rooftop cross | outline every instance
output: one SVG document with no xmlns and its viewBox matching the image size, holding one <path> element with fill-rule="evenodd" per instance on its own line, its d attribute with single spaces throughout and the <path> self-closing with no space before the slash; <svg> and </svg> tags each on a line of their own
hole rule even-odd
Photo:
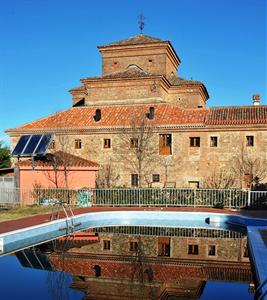
<svg viewBox="0 0 267 300">
<path fill-rule="evenodd" d="M 145 21 L 144 23 L 145 18 L 143 14 L 140 14 L 138 17 L 139 21 L 138 22 L 141 35 L 143 32 L 143 31 L 145 25 Z"/>
</svg>

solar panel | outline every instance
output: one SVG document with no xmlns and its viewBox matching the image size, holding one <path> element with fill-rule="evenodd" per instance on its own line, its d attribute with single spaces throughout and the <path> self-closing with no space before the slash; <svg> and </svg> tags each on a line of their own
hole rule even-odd
<svg viewBox="0 0 267 300">
<path fill-rule="evenodd" d="M 24 155 L 22 156 L 31 156 L 35 153 L 34 152 L 42 137 L 42 135 L 32 135 L 27 145 L 22 154 Z"/>
<path fill-rule="evenodd" d="M 21 136 L 17 144 L 12 153 L 12 156 L 19 157 L 25 157 L 40 156 L 45 155 L 45 154 L 52 139 L 52 134 L 45 134 L 43 135 L 39 134 L 37 135 L 29 135 Z"/>
<path fill-rule="evenodd" d="M 35 150 L 34 154 L 37 155 L 43 155 L 47 150 L 49 145 L 52 140 L 52 135 L 50 134 L 45 134 L 47 135 L 43 135 L 41 140 L 39 144 Z"/>
<path fill-rule="evenodd" d="M 19 140 L 12 153 L 12 156 L 19 156 L 23 151 L 23 150 L 25 147 L 31 136 L 29 135 L 24 135 L 26 136 L 21 136 Z"/>
</svg>

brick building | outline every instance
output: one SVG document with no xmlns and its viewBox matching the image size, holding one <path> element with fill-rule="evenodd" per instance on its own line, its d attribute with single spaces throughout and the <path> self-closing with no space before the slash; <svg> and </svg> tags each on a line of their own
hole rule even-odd
<svg viewBox="0 0 267 300">
<path fill-rule="evenodd" d="M 169 185 L 179 187 L 247 187 L 255 181 L 264 181 L 266 176 L 267 144 L 267 106 L 260 105 L 259 95 L 254 95 L 252 106 L 211 107 L 205 106 L 209 96 L 206 86 L 201 82 L 178 77 L 180 60 L 171 43 L 167 41 L 141 34 L 124 40 L 98 47 L 102 55 L 102 76 L 81 79 L 82 85 L 71 89 L 72 99 L 72 108 L 63 111 L 6 131 L 11 137 L 11 146 L 15 145 L 20 135 L 40 133 L 54 133 L 56 150 L 60 150 L 56 137 L 63 135 L 69 137 L 69 153 L 100 163 L 99 182 L 102 186 L 160 186 Z"/>
</svg>

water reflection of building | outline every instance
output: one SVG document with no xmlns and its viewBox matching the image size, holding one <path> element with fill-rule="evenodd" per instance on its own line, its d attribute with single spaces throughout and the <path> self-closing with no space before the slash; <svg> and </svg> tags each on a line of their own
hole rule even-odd
<svg viewBox="0 0 267 300">
<path fill-rule="evenodd" d="M 208 280 L 252 283 L 249 259 L 246 250 L 246 237 L 241 234 L 220 230 L 168 228 L 158 230 L 159 236 L 149 235 L 151 229 L 147 228 L 145 235 L 132 234 L 141 230 L 137 227 L 121 227 L 119 228 L 99 228 L 93 239 L 91 233 L 82 241 L 80 237 L 72 240 L 72 246 L 62 257 L 60 251 L 52 254 L 50 259 L 57 269 L 62 269 L 74 275 L 74 281 L 71 287 L 85 292 L 85 299 L 166 299 L 170 296 L 193 298 L 199 298 Z M 118 234 L 111 234 L 114 230 Z"/>
</svg>

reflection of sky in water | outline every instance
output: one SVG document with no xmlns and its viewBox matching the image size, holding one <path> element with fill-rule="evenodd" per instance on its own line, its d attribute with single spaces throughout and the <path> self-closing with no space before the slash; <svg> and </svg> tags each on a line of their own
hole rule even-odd
<svg viewBox="0 0 267 300">
<path fill-rule="evenodd" d="M 35 299 L 42 300 L 79 300 L 83 299 L 83 293 L 69 288 L 72 282 L 72 278 L 69 274 L 61 272 L 51 272 L 27 268 L 23 268 L 15 256 L 8 256 L 0 258 L 0 299 L 3 300 L 27 300 Z M 252 300 L 254 295 L 248 293 L 248 283 L 243 283 L 221 282 L 212 281 L 206 283 L 203 293 L 199 299 L 202 300 L 229 300 L 233 299 Z M 169 297 L 168 300 L 187 299 L 185 298 Z M 127 300 L 122 293 L 121 298 L 123 300 Z M 101 277 L 97 279 L 101 281 Z M 164 261 L 167 258 L 163 258 Z"/>
<path fill-rule="evenodd" d="M 83 298 L 83 293 L 75 291 L 69 288 L 72 281 L 72 277 L 64 272 L 65 276 L 60 278 L 60 272 L 51 272 L 40 270 L 25 268 L 22 267 L 15 256 L 9 256 L 0 258 L 0 300 L 29 300 L 33 299 L 44 300 L 79 300 Z M 61 290 L 55 290 L 51 293 L 51 285 L 55 285 L 55 282 L 59 282 L 61 286 Z"/>
<path fill-rule="evenodd" d="M 26 268 L 21 267 L 15 256 L 8 256 L 0 259 L 0 280 L 1 300 L 28 300 L 32 299 L 45 300 L 79 300 L 83 298 L 83 293 L 70 289 L 69 287 L 72 281 L 71 276 L 65 273 L 64 274 L 63 281 L 59 272 L 50 272 Z M 248 284 L 242 283 L 216 282 L 207 282 L 200 300 L 225 300 L 229 300 L 233 299 L 252 300 L 254 296 L 248 293 Z M 51 284 L 54 288 L 59 282 L 60 288 L 51 292 Z M 171 297 L 168 300 L 174 300 L 179 298 Z M 122 294 L 122 299 L 124 299 Z"/>
</svg>

